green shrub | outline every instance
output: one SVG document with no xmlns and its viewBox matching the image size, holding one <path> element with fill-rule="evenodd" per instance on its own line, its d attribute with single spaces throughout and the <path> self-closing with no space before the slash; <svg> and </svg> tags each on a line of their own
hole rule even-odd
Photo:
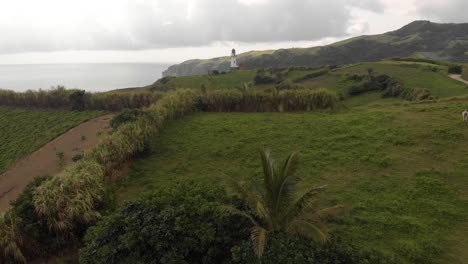
<svg viewBox="0 0 468 264">
<path fill-rule="evenodd" d="M 325 69 L 311 73 L 299 78 L 295 79 L 294 82 L 301 82 L 312 79 L 325 75 L 329 72 L 329 69 L 327 68 Z"/>
<path fill-rule="evenodd" d="M 370 75 L 366 76 L 351 75 L 348 79 L 356 81 L 363 80 L 367 78 L 367 81 L 363 82 L 358 85 L 351 86 L 348 90 L 348 95 L 353 96 L 372 91 L 381 91 L 391 86 L 396 80 L 387 75 L 380 75 L 373 77 L 373 69 L 368 69 Z"/>
<path fill-rule="evenodd" d="M 57 162 L 57 163 L 60 168 L 64 168 L 63 167 L 65 163 L 65 159 L 64 152 L 62 151 L 58 151 L 60 152 L 56 152 Z"/>
<path fill-rule="evenodd" d="M 281 76 L 281 72 L 273 72 L 275 71 L 270 69 L 270 71 L 269 72 L 264 69 L 258 69 L 254 78 L 254 82 L 256 85 L 267 84 L 278 83 L 282 81 L 284 77 L 285 76 Z M 276 73 L 276 77 L 275 75 Z"/>
<path fill-rule="evenodd" d="M 463 69 L 462 65 L 454 64 L 452 64 L 448 66 L 448 73 L 451 74 L 462 74 Z"/>
<path fill-rule="evenodd" d="M 72 110 L 77 111 L 84 111 L 86 108 L 86 92 L 83 90 L 75 90 L 69 95 L 69 99 L 72 106 L 71 107 Z"/>
<path fill-rule="evenodd" d="M 276 85 L 276 87 L 279 91 L 280 90 L 301 89 L 305 88 L 302 85 L 293 83 L 291 80 L 287 79 Z"/>
<path fill-rule="evenodd" d="M 20 248 L 25 244 L 24 238 L 21 232 L 17 227 L 18 217 L 8 211 L 4 214 L 0 214 L 0 263 L 13 263 L 11 264 L 20 263 L 27 263 L 26 259 Z"/>
<path fill-rule="evenodd" d="M 414 62 L 427 63 L 437 65 L 445 65 L 445 64 L 434 60 L 423 58 L 410 58 L 412 57 L 406 58 L 401 58 L 395 57 L 397 58 L 391 58 L 387 60 L 394 61 L 399 61 L 410 62 Z"/>
<path fill-rule="evenodd" d="M 41 220 L 45 222 L 50 229 L 57 233 L 66 235 L 73 238 L 80 237 L 82 233 L 89 225 L 94 224 L 100 215 L 98 211 L 103 205 L 104 191 L 104 172 L 102 166 L 92 161 L 84 160 L 65 170 L 65 172 L 53 177 L 36 188 L 33 199 L 35 210 Z"/>
<path fill-rule="evenodd" d="M 72 161 L 75 162 L 76 162 L 82 159 L 84 155 L 82 154 L 84 153 L 79 153 L 75 154 L 72 158 Z"/>
<path fill-rule="evenodd" d="M 80 263 L 223 263 L 230 258 L 230 248 L 240 241 L 248 238 L 249 231 L 245 227 L 249 225 L 239 216 L 235 217 L 224 214 L 219 208 L 222 203 L 230 200 L 222 188 L 191 182 L 174 184 L 170 187 L 159 188 L 153 192 L 143 196 L 106 217 L 94 227 L 89 229 L 85 238 L 85 246 L 80 251 Z"/>
<path fill-rule="evenodd" d="M 110 126 L 115 129 L 120 126 L 120 125 L 128 122 L 135 121 L 141 116 L 145 114 L 145 112 L 139 109 L 123 109 L 123 110 L 113 117 L 110 122 Z"/>
<path fill-rule="evenodd" d="M 359 82 L 363 81 L 365 78 L 365 76 L 354 74 L 347 76 L 345 80 L 349 80 Z"/>
<path fill-rule="evenodd" d="M 23 237 L 28 237 L 28 243 L 26 243 L 21 247 L 21 251 L 27 259 L 33 259 L 39 257 L 46 257 L 55 254 L 60 250 L 71 244 L 68 240 L 55 233 L 50 230 L 46 222 L 39 218 L 35 211 L 33 200 L 34 193 L 36 189 L 50 179 L 50 177 L 44 176 L 35 178 L 32 182 L 27 185 L 23 191 L 17 198 L 17 199 L 11 202 L 11 206 L 10 213 L 18 217 L 17 227 L 21 232 Z"/>
<path fill-rule="evenodd" d="M 341 241 L 337 238 L 333 236 L 327 243 L 318 243 L 302 238 L 288 236 L 282 233 L 276 233 L 270 237 L 266 250 L 260 260 L 253 252 L 251 241 L 245 241 L 238 246 L 233 247 L 232 252 L 232 263 L 247 264 L 274 263 L 297 264 L 335 264 L 339 263 L 354 264 L 381 264 L 400 263 L 390 257 L 377 252 L 362 252 L 358 248 L 347 242 Z"/>
</svg>

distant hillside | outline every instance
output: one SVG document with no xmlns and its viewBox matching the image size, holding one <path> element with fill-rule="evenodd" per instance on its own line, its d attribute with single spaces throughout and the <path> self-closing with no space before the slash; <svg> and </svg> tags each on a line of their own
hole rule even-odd
<svg viewBox="0 0 468 264">
<path fill-rule="evenodd" d="M 325 65 L 341 65 L 369 61 L 378 61 L 385 58 L 394 57 L 416 57 L 463 63 L 468 63 L 468 23 L 458 24 L 440 24 L 427 21 L 415 21 L 397 30 L 378 35 L 361 36 L 324 46 L 305 48 L 282 49 L 274 51 L 253 51 L 240 54 L 237 60 L 247 69 L 288 67 L 293 66 L 318 67 Z M 211 70 L 225 71 L 229 69 L 229 56 L 204 60 L 190 60 L 170 67 L 166 70 L 165 75 L 179 76 L 207 74 Z"/>
</svg>

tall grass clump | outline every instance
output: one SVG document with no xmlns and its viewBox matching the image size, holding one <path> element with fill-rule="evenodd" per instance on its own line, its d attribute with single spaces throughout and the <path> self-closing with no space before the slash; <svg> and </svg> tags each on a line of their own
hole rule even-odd
<svg viewBox="0 0 468 264">
<path fill-rule="evenodd" d="M 21 247 L 24 243 L 24 239 L 22 234 L 17 225 L 18 218 L 13 214 L 8 212 L 4 215 L 0 214 L 0 263 L 27 263 L 26 259 L 21 251 Z"/>
<path fill-rule="evenodd" d="M 98 209 L 103 201 L 104 193 L 105 189 L 104 184 L 104 170 L 102 166 L 95 162 L 87 160 L 78 163 L 76 166 L 66 169 L 64 173 L 58 175 L 45 182 L 35 190 L 33 201 L 34 206 L 39 217 L 47 223 L 50 229 L 56 232 L 72 238 L 86 226 L 93 224 L 99 217 Z"/>
<path fill-rule="evenodd" d="M 323 89 L 315 90 L 307 90 L 286 90 L 280 92 L 280 103 L 282 107 L 282 110 L 287 112 L 292 111 L 308 111 L 320 109 L 333 109 L 336 105 L 338 101 L 338 98 L 336 94 L 327 90 Z"/>
<path fill-rule="evenodd" d="M 141 91 L 129 93 L 90 93 L 83 90 L 71 89 L 66 89 L 62 86 L 58 86 L 49 90 L 41 90 L 35 91 L 29 90 L 25 92 L 16 92 L 9 90 L 0 90 L 0 105 L 15 107 L 34 108 L 40 108 L 83 111 L 86 110 L 99 110 L 118 111 L 127 108 L 137 108 L 146 107 L 156 102 L 162 96 L 161 93 L 154 93 L 147 91 Z"/>
<path fill-rule="evenodd" d="M 324 89 L 315 90 L 305 89 L 296 89 L 294 90 L 289 90 L 266 92 L 249 91 L 248 93 L 235 90 L 216 90 L 208 92 L 206 96 L 206 108 L 208 111 L 219 112 L 281 112 L 308 111 L 322 109 L 333 109 L 336 105 L 338 101 L 338 96 L 334 93 Z"/>
</svg>

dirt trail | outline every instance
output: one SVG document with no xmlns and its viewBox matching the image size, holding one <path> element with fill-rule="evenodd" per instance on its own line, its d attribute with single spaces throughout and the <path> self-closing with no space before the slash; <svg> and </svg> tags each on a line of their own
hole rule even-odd
<svg viewBox="0 0 468 264">
<path fill-rule="evenodd" d="M 18 161 L 0 176 L 0 213 L 9 208 L 9 202 L 17 198 L 17 196 L 29 182 L 37 176 L 52 175 L 59 173 L 65 167 L 73 162 L 72 156 L 92 147 L 98 142 L 98 136 L 99 132 L 105 132 L 109 131 L 109 121 L 113 115 L 105 115 L 85 122 L 71 129 L 48 143 L 28 156 Z M 57 153 L 64 152 L 64 161 L 63 166 L 60 166 Z"/>
<path fill-rule="evenodd" d="M 468 81 L 463 79 L 460 74 L 449 74 L 449 77 L 455 80 L 462 82 L 466 84 L 468 84 Z"/>
</svg>

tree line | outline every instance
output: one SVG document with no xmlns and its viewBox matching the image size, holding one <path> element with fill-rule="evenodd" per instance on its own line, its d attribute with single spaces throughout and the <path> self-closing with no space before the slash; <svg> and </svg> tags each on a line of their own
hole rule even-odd
<svg viewBox="0 0 468 264">
<path fill-rule="evenodd" d="M 157 101 L 161 97 L 161 93 L 154 93 L 147 91 L 123 92 L 92 93 L 81 90 L 73 89 L 69 90 L 62 86 L 58 86 L 50 90 L 41 90 L 35 91 L 29 90 L 25 92 L 17 92 L 9 90 L 0 90 L 0 105 L 15 107 L 56 109 L 77 111 L 94 110 L 118 111 L 127 108 L 137 108 L 146 107 Z"/>
</svg>

